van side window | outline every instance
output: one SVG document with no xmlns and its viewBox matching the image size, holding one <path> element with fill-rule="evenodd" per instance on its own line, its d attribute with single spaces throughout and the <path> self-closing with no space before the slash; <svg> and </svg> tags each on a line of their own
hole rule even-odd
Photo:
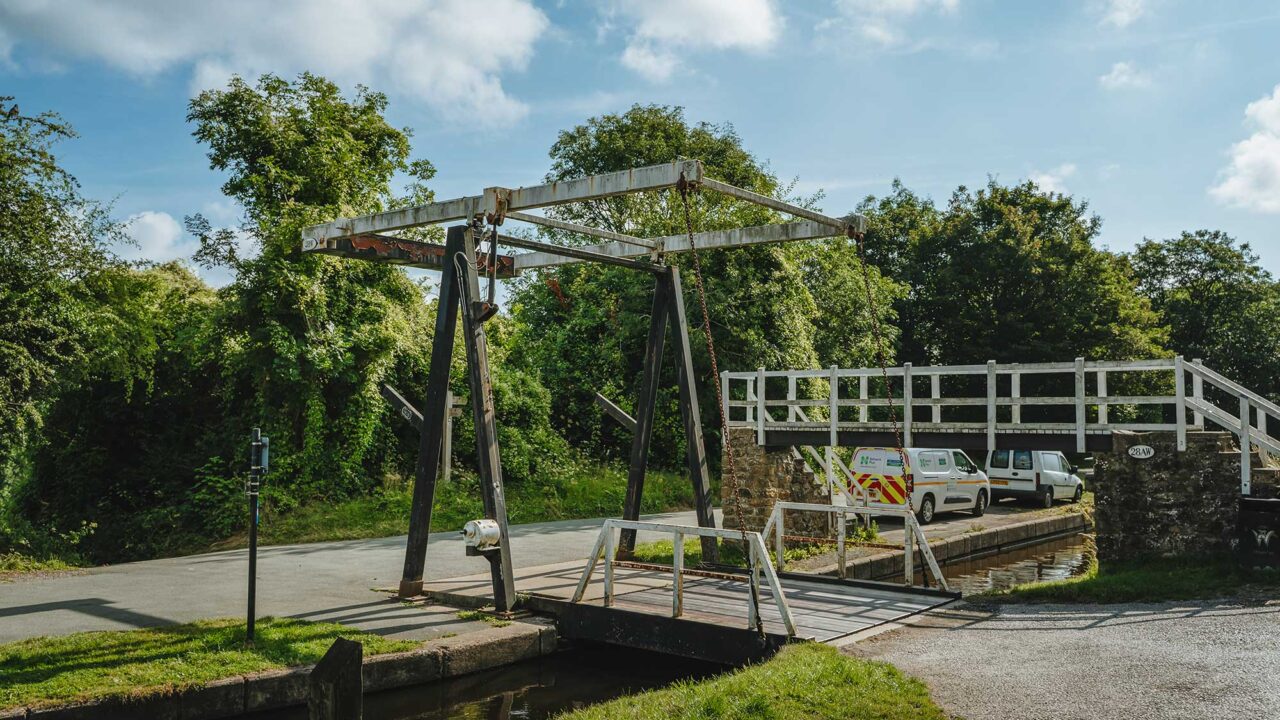
<svg viewBox="0 0 1280 720">
<path fill-rule="evenodd" d="M 961 451 L 953 451 L 952 453 L 954 462 L 956 468 L 969 472 L 969 469 L 972 464 L 970 459 Z"/>
<path fill-rule="evenodd" d="M 1019 470 L 1029 470 L 1033 469 L 1033 465 L 1031 451 L 1023 450 L 1018 450 L 1013 452 L 1013 468 Z"/>
<path fill-rule="evenodd" d="M 1009 468 L 1010 451 L 1006 450 L 996 450 L 992 452 L 989 467 L 996 468 Z"/>
<path fill-rule="evenodd" d="M 1041 457 L 1042 467 L 1044 471 L 1056 472 L 1060 472 L 1062 469 L 1060 465 L 1058 456 L 1053 453 L 1041 453 Z"/>
</svg>

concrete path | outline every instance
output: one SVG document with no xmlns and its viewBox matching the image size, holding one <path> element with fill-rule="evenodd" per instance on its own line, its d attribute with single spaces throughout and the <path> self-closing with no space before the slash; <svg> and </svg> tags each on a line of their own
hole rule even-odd
<svg viewBox="0 0 1280 720">
<path fill-rule="evenodd" d="M 241 617 L 245 613 L 247 550 L 229 551 L 101 567 L 63 576 L 23 578 L 0 583 L 0 643 L 41 635 L 61 635 L 79 631 L 150 627 L 218 617 Z M 402 605 L 371 589 L 397 586 L 400 577 L 406 537 L 397 537 L 259 548 L 257 615 L 291 616 L 312 620 L 338 621 L 389 636 L 422 639 L 460 630 L 453 609 Z M 512 526 L 512 559 L 517 568 L 585 558 L 600 529 L 600 518 Z M 432 533 L 429 543 L 426 577 L 431 580 L 470 575 L 487 569 L 486 560 L 466 557 L 458 532 Z M 693 512 L 649 516 L 664 521 L 694 524 Z"/>
<path fill-rule="evenodd" d="M 1280 673 L 1280 599 L 1257 607 L 1221 602 L 1106 605 L 1009 605 L 994 611 L 957 605 L 930 613 L 917 624 L 844 648 L 845 653 L 886 661 L 929 684 L 935 700 L 947 711 L 970 720 L 1048 720 L 1280 718 L 1280 697 L 1274 689 Z"/>
</svg>

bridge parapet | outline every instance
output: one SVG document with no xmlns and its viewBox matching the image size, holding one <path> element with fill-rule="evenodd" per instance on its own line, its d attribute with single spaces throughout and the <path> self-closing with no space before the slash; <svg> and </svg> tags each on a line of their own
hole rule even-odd
<svg viewBox="0 0 1280 720">
<path fill-rule="evenodd" d="M 876 368 L 852 368 L 731 372 L 721 373 L 725 416 L 732 432 L 741 429 L 754 431 L 757 446 L 804 448 L 833 484 L 840 472 L 830 447 L 892 444 L 895 420 L 904 445 L 952 446 L 970 449 L 1023 448 L 1054 449 L 1081 453 L 1110 450 L 1114 432 L 1171 432 L 1177 451 L 1186 451 L 1188 432 L 1217 427 L 1235 434 L 1241 449 L 1238 474 L 1241 494 L 1250 495 L 1251 446 L 1280 457 L 1280 406 L 1205 367 L 1197 360 L 1186 362 L 1182 357 L 1145 360 L 1084 360 L 1049 363 L 988 363 L 968 365 Z M 829 447 L 823 459 L 812 446 Z M 1271 420 L 1278 424 L 1276 436 L 1268 430 Z"/>
</svg>

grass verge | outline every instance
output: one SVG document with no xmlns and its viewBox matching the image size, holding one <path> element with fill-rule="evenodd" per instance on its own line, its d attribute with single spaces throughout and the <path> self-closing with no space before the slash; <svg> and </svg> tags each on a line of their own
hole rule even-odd
<svg viewBox="0 0 1280 720">
<path fill-rule="evenodd" d="M 0 553 L 0 580 L 5 580 L 23 575 L 56 572 L 63 572 L 77 569 L 74 565 L 70 564 L 63 560 L 55 558 L 47 559 L 38 559 L 16 552 Z"/>
<path fill-rule="evenodd" d="M 417 647 L 417 643 L 391 640 L 333 623 L 316 623 L 293 619 L 263 618 L 256 624 L 254 648 L 244 648 L 245 630 L 243 621 L 220 619 L 152 629 L 79 633 L 58 637 L 41 637 L 0 645 L 0 708 L 71 703 L 111 697 L 136 697 L 168 692 L 244 673 L 316 663 L 338 636 L 361 642 L 367 655 L 407 650 Z"/>
<path fill-rule="evenodd" d="M 889 664 L 850 658 L 825 645 L 811 643 L 788 646 L 767 662 L 707 680 L 680 682 L 665 688 L 616 699 L 561 716 L 561 720 L 640 720 L 676 718 L 716 718 L 720 720 L 806 720 L 825 719 L 944 720 L 948 716 L 932 702 L 924 683 L 906 676 Z"/>
<path fill-rule="evenodd" d="M 1055 581 L 1025 584 L 975 595 L 970 599 L 1008 603 L 1095 603 L 1099 604 L 1246 597 L 1261 594 L 1274 595 L 1280 588 L 1280 570 L 1249 570 L 1241 567 L 1230 557 L 1209 556 L 1200 558 L 1161 558 L 1138 562 L 1099 564 L 1096 558 L 1085 573 L 1073 578 Z"/>
<path fill-rule="evenodd" d="M 333 503 L 314 503 L 283 514 L 273 514 L 269 508 L 263 511 L 259 542 L 276 545 L 395 536 L 407 533 L 412 491 L 412 486 L 384 488 L 369 496 Z M 514 524 L 618 515 L 622 509 L 626 485 L 626 471 L 612 466 L 588 466 L 572 472 L 552 486 L 509 485 L 506 490 L 510 522 Z M 459 529 L 467 521 L 484 515 L 477 478 L 456 472 L 450 482 L 439 484 L 433 506 L 432 524 L 434 531 Z M 693 507 L 692 485 L 682 474 L 652 470 L 647 474 L 642 513 L 668 512 Z M 242 533 L 205 548 L 214 550 L 242 547 L 246 541 Z"/>
</svg>

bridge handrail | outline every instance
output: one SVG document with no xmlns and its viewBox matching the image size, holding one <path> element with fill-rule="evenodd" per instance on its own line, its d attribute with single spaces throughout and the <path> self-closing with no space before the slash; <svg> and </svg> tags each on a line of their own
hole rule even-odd
<svg viewBox="0 0 1280 720">
<path fill-rule="evenodd" d="M 949 586 L 933 554 L 926 537 L 913 512 L 907 506 L 879 503 L 870 503 L 858 506 L 842 506 L 784 501 L 777 501 L 773 508 L 761 534 L 766 537 L 772 534 L 775 544 L 775 561 L 778 572 L 784 571 L 785 527 L 784 511 L 819 512 L 838 514 L 842 516 L 837 525 L 836 551 L 838 576 L 844 579 L 846 572 L 845 516 L 851 514 L 869 517 L 900 517 L 904 524 L 904 538 L 903 543 L 905 584 L 909 586 L 914 583 L 914 553 L 913 544 L 917 544 L 930 572 L 943 590 L 949 590 Z"/>
<path fill-rule="evenodd" d="M 721 528 L 681 525 L 648 521 L 636 521 L 610 518 L 605 520 L 571 600 L 574 604 L 582 600 L 591 577 L 603 551 L 605 561 L 604 572 L 604 606 L 613 606 L 614 588 L 613 568 L 616 562 L 615 530 L 626 529 L 638 531 L 669 532 L 673 537 L 673 592 L 671 617 L 678 618 L 683 614 L 683 542 L 686 535 L 746 541 L 748 558 L 747 579 L 751 586 L 751 597 L 758 599 L 762 572 L 773 597 L 776 607 L 789 636 L 796 636 L 796 628 L 790 609 L 760 533 Z M 758 608 L 755 602 L 749 602 L 747 628 L 756 629 Z"/>
<path fill-rule="evenodd" d="M 910 364 L 889 368 L 839 368 L 792 370 L 723 371 L 721 377 L 724 400 L 722 410 L 730 427 L 755 427 L 758 444 L 765 444 L 767 431 L 791 429 L 828 432 L 830 446 L 837 446 L 840 430 L 885 430 L 888 424 L 869 422 L 869 410 L 896 401 L 904 445 L 912 445 L 914 431 L 985 432 L 987 449 L 995 449 L 997 432 L 1016 430 L 1041 433 L 1074 432 L 1077 452 L 1085 452 L 1087 434 L 1120 430 L 1144 431 L 1169 430 L 1176 432 L 1177 450 L 1187 449 L 1186 429 L 1203 427 L 1206 419 L 1235 433 L 1241 444 L 1241 488 L 1248 495 L 1251 442 L 1265 451 L 1280 453 L 1280 440 L 1268 435 L 1266 418 L 1280 419 L 1280 405 L 1204 366 L 1198 359 L 1188 362 L 1180 356 L 1145 360 L 1106 360 L 1040 363 L 996 363 L 914 367 Z M 1153 372 L 1173 372 L 1175 395 L 1109 395 L 1106 390 L 1108 372 Z M 1074 373 L 1075 395 L 1022 397 L 1019 383 L 1023 374 Z M 1174 422 L 1137 423 L 1109 422 L 1110 405 L 1174 405 Z M 942 376 L 986 375 L 986 397 L 942 397 L 939 389 Z M 1074 422 L 1021 422 L 1022 406 L 1075 406 Z M 987 407 L 986 421 L 941 422 L 943 407 Z M 890 378 L 900 379 L 901 392 L 888 398 L 869 396 L 869 382 L 886 372 Z M 1236 397 L 1240 403 L 1239 414 L 1216 406 L 1203 395 L 1205 384 Z M 807 378 L 826 381 L 826 397 L 799 397 L 796 381 Z M 787 378 L 787 398 L 767 398 L 767 381 L 772 378 Z M 927 396 L 914 397 L 913 379 L 929 375 L 932 392 Z M 841 397 L 840 380 L 858 379 L 858 397 Z M 810 421 L 803 409 L 825 407 L 827 419 Z M 731 392 L 733 382 L 746 382 L 745 400 L 733 399 Z M 774 421 L 767 409 L 786 405 L 787 419 Z M 1001 375 L 1009 376 L 1009 395 L 999 395 L 996 385 Z M 1096 394 L 1085 394 L 1087 373 L 1096 373 Z M 999 422 L 996 409 L 1009 406 L 1009 422 Z M 841 408 L 857 408 L 857 419 L 841 418 Z M 916 413 L 921 405 L 931 412 L 931 420 L 917 420 Z M 1089 407 L 1097 407 L 1097 422 L 1088 422 Z M 835 478 L 834 464 L 827 462 L 829 483 Z M 745 419 L 735 419 L 732 410 L 745 410 Z M 1189 393 L 1186 384 L 1187 376 L 1193 381 Z M 1251 425 L 1256 411 L 1259 427 Z"/>
</svg>

